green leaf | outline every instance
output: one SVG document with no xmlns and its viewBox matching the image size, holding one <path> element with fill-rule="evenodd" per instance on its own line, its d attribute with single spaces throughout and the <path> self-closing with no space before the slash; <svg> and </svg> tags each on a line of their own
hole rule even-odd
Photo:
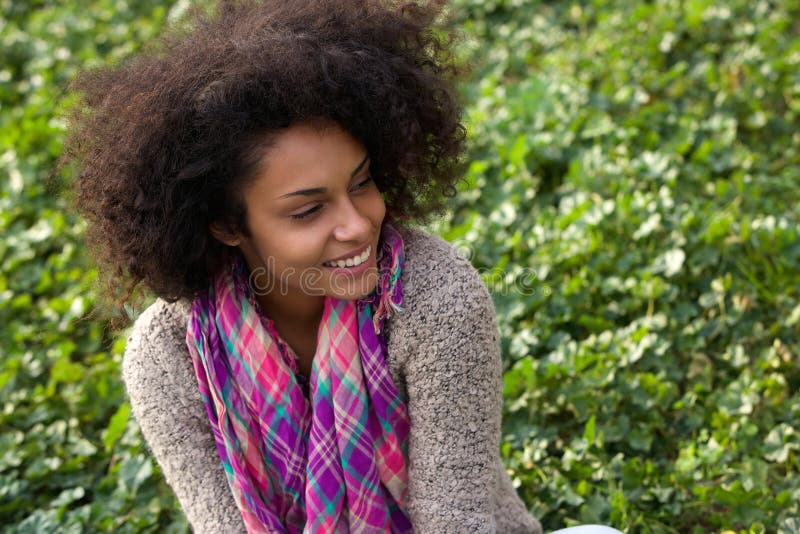
<svg viewBox="0 0 800 534">
<path fill-rule="evenodd" d="M 126 429 L 130 416 L 131 409 L 129 403 L 124 403 L 119 407 L 110 420 L 103 439 L 104 446 L 107 453 L 111 451 Z"/>
<path fill-rule="evenodd" d="M 586 441 L 590 444 L 594 442 L 596 435 L 596 419 L 595 415 L 592 415 L 587 422 L 585 428 L 583 436 Z"/>
<path fill-rule="evenodd" d="M 770 461 L 775 462 L 782 463 L 787 461 L 790 451 L 800 451 L 800 438 L 794 428 L 785 423 L 781 423 L 772 429 L 766 437 L 764 445 L 764 458 Z"/>
</svg>

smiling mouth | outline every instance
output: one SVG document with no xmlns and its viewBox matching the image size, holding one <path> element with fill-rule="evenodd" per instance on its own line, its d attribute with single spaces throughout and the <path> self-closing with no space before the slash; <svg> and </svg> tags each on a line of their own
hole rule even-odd
<svg viewBox="0 0 800 534">
<path fill-rule="evenodd" d="M 336 267 L 341 268 L 358 266 L 368 260 L 372 252 L 372 247 L 370 244 L 362 253 L 356 256 L 342 260 L 328 262 L 324 262 L 322 266 L 329 267 Z"/>
</svg>

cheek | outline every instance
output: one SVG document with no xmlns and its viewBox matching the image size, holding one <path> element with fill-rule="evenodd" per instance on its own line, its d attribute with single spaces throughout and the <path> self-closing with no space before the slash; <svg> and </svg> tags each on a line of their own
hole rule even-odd
<svg viewBox="0 0 800 534">
<path fill-rule="evenodd" d="M 380 225 L 385 217 L 386 209 L 385 203 L 380 193 L 376 190 L 373 197 L 370 202 L 369 213 L 370 213 L 370 217 L 377 226 L 381 226 Z"/>
<path fill-rule="evenodd" d="M 287 228 L 277 232 L 274 226 L 268 236 L 263 235 L 253 241 L 261 262 L 273 266 L 279 271 L 285 271 L 290 268 L 296 270 L 306 267 L 310 264 L 316 263 L 323 247 L 325 241 L 320 239 L 320 233 L 309 231 L 297 232 Z"/>
<path fill-rule="evenodd" d="M 315 266 L 321 261 L 320 258 L 324 255 L 326 243 L 324 232 L 304 232 L 299 235 L 292 235 L 292 239 L 287 239 L 285 243 L 286 257 L 287 261 L 300 267 Z"/>
</svg>

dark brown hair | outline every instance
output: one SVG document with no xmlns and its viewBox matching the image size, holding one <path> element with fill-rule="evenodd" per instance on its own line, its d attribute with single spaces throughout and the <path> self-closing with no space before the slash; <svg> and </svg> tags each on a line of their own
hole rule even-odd
<svg viewBox="0 0 800 534">
<path fill-rule="evenodd" d="M 211 276 L 222 266 L 227 248 L 210 236 L 209 224 L 218 220 L 246 232 L 244 208 L 238 194 L 249 179 L 259 151 L 274 135 L 295 122 L 321 119 L 338 123 L 367 147 L 376 183 L 385 196 L 389 213 L 421 220 L 442 208 L 443 197 L 455 189 L 465 134 L 452 84 L 457 71 L 448 50 L 451 37 L 433 24 L 442 11 L 437 3 L 403 3 L 373 0 L 229 1 L 209 13 L 195 12 L 184 25 L 169 32 L 145 52 L 121 64 L 82 73 L 74 84 L 80 99 L 73 112 L 64 160 L 77 162 L 76 204 L 88 223 L 87 240 L 101 263 L 106 284 L 122 303 L 140 282 L 167 300 L 194 296 L 208 287 Z"/>
</svg>

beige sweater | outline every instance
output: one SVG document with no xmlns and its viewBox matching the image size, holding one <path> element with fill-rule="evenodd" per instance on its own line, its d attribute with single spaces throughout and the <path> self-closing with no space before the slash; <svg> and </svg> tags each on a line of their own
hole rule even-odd
<svg viewBox="0 0 800 534">
<path fill-rule="evenodd" d="M 493 303 L 476 270 L 445 241 L 415 230 L 403 229 L 407 262 L 402 277 L 404 288 L 404 311 L 387 321 L 388 367 L 406 400 L 410 418 L 408 510 L 415 532 L 424 534 L 501 533 L 541 533 L 540 524 L 529 514 L 513 488 L 499 456 L 501 411 L 501 364 Z M 134 414 L 153 453 L 196 533 L 244 532 L 243 522 L 234 501 L 218 456 L 185 343 L 189 305 L 186 301 L 168 304 L 161 299 L 148 308 L 135 323 L 124 354 L 123 373 Z"/>
</svg>

